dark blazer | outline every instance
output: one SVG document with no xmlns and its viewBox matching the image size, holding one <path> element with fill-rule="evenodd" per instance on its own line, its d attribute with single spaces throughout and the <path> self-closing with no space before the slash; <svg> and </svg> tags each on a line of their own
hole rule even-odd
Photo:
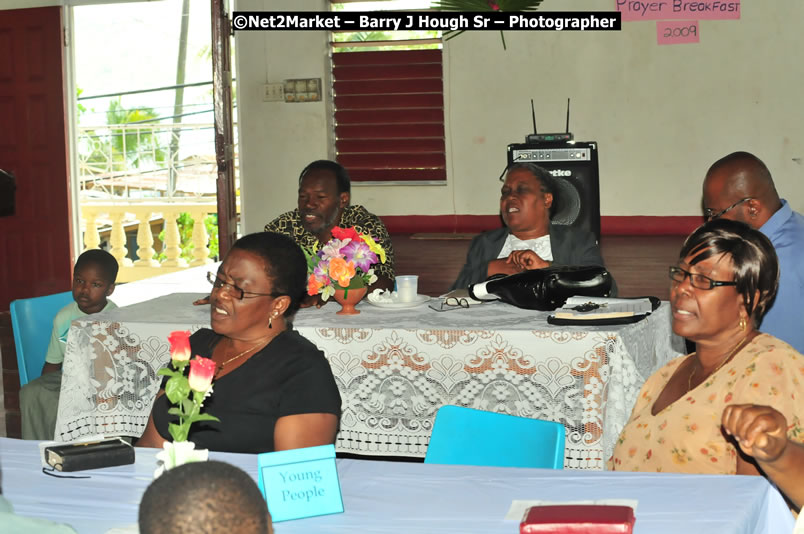
<svg viewBox="0 0 804 534">
<path fill-rule="evenodd" d="M 551 223 L 549 227 L 549 233 L 554 265 L 604 265 L 603 259 L 594 236 L 590 232 L 564 225 L 555 225 Z M 509 234 L 508 228 L 504 227 L 479 234 L 472 240 L 467 256 L 466 262 L 451 289 L 464 288 L 487 279 L 488 262 L 497 258 Z M 616 297 L 616 283 L 612 295 Z"/>
</svg>

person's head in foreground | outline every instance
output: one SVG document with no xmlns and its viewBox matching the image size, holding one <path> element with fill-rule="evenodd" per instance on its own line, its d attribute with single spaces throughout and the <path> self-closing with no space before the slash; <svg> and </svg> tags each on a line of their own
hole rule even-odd
<svg viewBox="0 0 804 534">
<path fill-rule="evenodd" d="M 763 234 L 742 223 L 726 219 L 714 219 L 700 227 L 687 238 L 680 252 L 678 264 L 669 270 L 672 281 L 670 298 L 673 315 L 673 332 L 695 342 L 700 346 L 731 347 L 755 335 L 765 313 L 776 295 L 779 273 L 776 255 L 772 244 Z"/>
<path fill-rule="evenodd" d="M 252 340 L 272 337 L 286 329 L 286 322 L 299 308 L 300 300 L 306 289 L 306 265 L 303 253 L 297 244 L 288 236 L 270 232 L 257 232 L 238 239 L 224 259 L 213 282 L 213 290 L 210 296 L 211 327 L 216 333 L 229 337 Z"/>
<path fill-rule="evenodd" d="M 117 261 L 110 253 L 100 249 L 90 249 L 81 254 L 76 261 L 73 272 L 72 292 L 73 298 L 82 312 L 88 314 L 96 313 L 102 311 L 107 304 L 107 297 L 113 293 L 119 266 Z"/>
<path fill-rule="evenodd" d="M 208 461 L 181 465 L 168 471 L 152 482 L 143 495 L 139 510 L 139 528 L 141 534 L 215 534 L 219 533 L 246 534 L 272 534 L 271 518 L 265 501 L 255 482 L 247 473 L 232 465 L 217 461 Z"/>
<path fill-rule="evenodd" d="M 703 195 L 704 213 L 707 220 L 722 218 L 743 222 L 756 229 L 760 228 L 782 205 L 770 173 L 767 167 L 759 158 L 747 152 L 735 152 L 722 158 L 713 164 L 707 172 L 703 185 Z"/>
<path fill-rule="evenodd" d="M 518 163 L 509 167 L 501 190 L 500 205 L 500 210 L 504 223 L 515 236 L 522 240 L 538 238 L 549 233 L 550 209 L 553 203 L 553 196 L 555 192 L 554 183 L 552 177 L 548 171 L 532 163 Z"/>
<path fill-rule="evenodd" d="M 311 163 L 302 171 L 299 179 L 298 202 L 298 209 L 302 226 L 308 231 L 314 235 L 323 243 L 329 241 L 331 229 L 339 224 L 343 210 L 350 204 L 350 178 L 345 168 L 336 162 L 325 160 L 318 160 Z"/>
</svg>

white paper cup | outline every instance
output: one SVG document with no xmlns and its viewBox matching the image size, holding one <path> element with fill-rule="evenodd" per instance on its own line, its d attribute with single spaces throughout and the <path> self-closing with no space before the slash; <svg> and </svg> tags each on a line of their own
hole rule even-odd
<svg viewBox="0 0 804 534">
<path fill-rule="evenodd" d="M 416 299 L 418 288 L 418 275 L 403 275 L 401 276 L 396 276 L 396 282 L 398 298 L 399 302 L 412 302 Z"/>
</svg>

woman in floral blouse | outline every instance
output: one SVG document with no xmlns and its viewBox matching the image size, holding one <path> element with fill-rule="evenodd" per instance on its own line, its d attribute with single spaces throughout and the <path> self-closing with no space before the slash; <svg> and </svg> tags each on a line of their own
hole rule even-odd
<svg viewBox="0 0 804 534">
<path fill-rule="evenodd" d="M 733 435 L 743 435 L 750 423 L 738 424 L 725 409 L 731 405 L 771 405 L 784 416 L 787 439 L 799 442 L 804 441 L 800 420 L 804 405 L 804 357 L 786 343 L 758 330 L 765 311 L 775 296 L 778 282 L 778 264 L 773 246 L 764 235 L 740 222 L 717 219 L 703 225 L 687 238 L 680 253 L 678 266 L 670 267 L 673 332 L 696 343 L 696 352 L 673 360 L 651 376 L 642 387 L 630 418 L 619 438 L 607 467 L 616 470 L 718 474 L 761 474 L 751 450 L 741 452 Z M 796 457 L 804 449 L 792 443 Z"/>
</svg>

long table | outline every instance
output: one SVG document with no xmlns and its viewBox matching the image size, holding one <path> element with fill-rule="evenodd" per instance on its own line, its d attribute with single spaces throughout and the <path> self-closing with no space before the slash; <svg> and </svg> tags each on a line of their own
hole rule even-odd
<svg viewBox="0 0 804 534">
<path fill-rule="evenodd" d="M 466 309 L 437 312 L 426 306 L 404 309 L 383 309 L 362 301 L 358 316 L 338 316 L 336 304 L 298 311 L 293 327 L 323 350 L 330 363 L 344 403 L 337 447 L 340 452 L 370 455 L 424 457 L 436 409 L 443 405 L 452 404 L 562 422 L 567 429 L 565 468 L 601 469 L 630 413 L 641 383 L 657 368 L 683 350 L 683 341 L 671 332 L 668 306 L 664 304 L 641 323 L 619 326 L 558 327 L 547 324 L 547 313 L 519 309 L 502 303 L 488 303 Z M 68 337 L 55 439 L 68 441 L 96 434 L 141 435 L 159 385 L 157 371 L 169 361 L 168 332 L 179 329 L 195 330 L 209 324 L 209 307 L 190 304 L 199 294 L 176 293 L 74 321 Z"/>
<path fill-rule="evenodd" d="M 518 522 L 504 519 L 512 500 L 572 501 L 577 500 L 621 499 L 638 500 L 634 534 L 783 534 L 793 532 L 793 518 L 779 493 L 764 478 L 756 476 L 724 476 L 575 471 L 457 466 L 364 460 L 337 459 L 337 465 L 345 513 L 275 524 L 277 534 L 311 533 L 330 534 L 378 533 L 431 534 L 447 533 L 482 534 L 509 534 L 518 530 Z M 0 437 L 0 462 L 3 468 L 3 495 L 11 501 L 17 514 L 68 523 L 82 534 L 100 534 L 114 527 L 124 527 L 136 523 L 139 502 L 152 477 L 155 465 L 155 450 L 136 448 L 136 464 L 76 473 L 92 477 L 85 479 L 58 479 L 42 474 L 37 443 Z M 256 455 L 211 453 L 210 458 L 233 463 L 257 479 Z"/>
</svg>

